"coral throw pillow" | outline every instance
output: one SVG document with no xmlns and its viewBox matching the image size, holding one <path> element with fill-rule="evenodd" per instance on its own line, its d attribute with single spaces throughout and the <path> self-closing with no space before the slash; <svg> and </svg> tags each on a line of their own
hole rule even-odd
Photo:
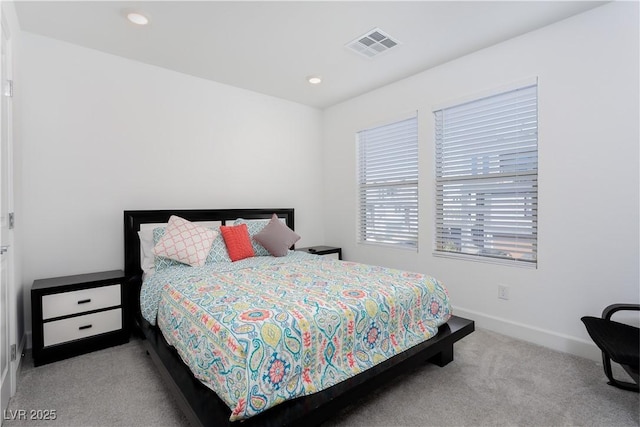
<svg viewBox="0 0 640 427">
<path fill-rule="evenodd" d="M 218 234 L 217 232 L 211 229 L 194 224 L 178 216 L 171 216 L 163 236 L 153 248 L 153 252 L 155 255 L 171 259 L 188 265 L 200 267 L 204 265 L 213 243 Z"/>
<path fill-rule="evenodd" d="M 247 224 L 241 224 L 234 226 L 221 226 L 220 229 L 227 248 L 227 250 L 232 261 L 236 261 L 252 257 L 255 255 L 249 235 Z"/>
</svg>

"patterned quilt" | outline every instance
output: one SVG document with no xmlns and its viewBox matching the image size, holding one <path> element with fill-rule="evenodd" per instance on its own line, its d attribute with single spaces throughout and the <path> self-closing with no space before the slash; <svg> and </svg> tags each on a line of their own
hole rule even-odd
<svg viewBox="0 0 640 427">
<path fill-rule="evenodd" d="M 245 419 L 287 400 L 320 391 L 359 373 L 435 335 L 439 327 L 451 317 L 451 310 L 446 290 L 435 279 L 422 274 L 329 259 L 296 252 L 284 258 L 256 257 L 257 262 L 202 268 L 171 268 L 158 272 L 144 283 L 141 298 L 144 317 L 152 323 L 157 323 L 166 339 L 178 352 L 197 378 L 213 390 L 232 410 L 231 420 Z"/>
</svg>

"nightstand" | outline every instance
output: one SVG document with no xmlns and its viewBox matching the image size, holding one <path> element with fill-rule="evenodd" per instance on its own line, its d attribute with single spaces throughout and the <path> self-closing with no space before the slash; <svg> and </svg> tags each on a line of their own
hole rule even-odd
<svg viewBox="0 0 640 427">
<path fill-rule="evenodd" d="M 104 272 L 35 280 L 31 292 L 32 318 L 32 345 L 34 365 L 39 365 L 108 347 L 129 341 L 128 303 L 124 272 L 120 270 Z"/>
<path fill-rule="evenodd" d="M 342 259 L 342 252 L 341 248 L 329 246 L 310 246 L 312 247 L 296 248 L 296 251 L 302 251 L 317 255 L 331 257 L 329 258 L 334 258 L 340 260 Z"/>
</svg>

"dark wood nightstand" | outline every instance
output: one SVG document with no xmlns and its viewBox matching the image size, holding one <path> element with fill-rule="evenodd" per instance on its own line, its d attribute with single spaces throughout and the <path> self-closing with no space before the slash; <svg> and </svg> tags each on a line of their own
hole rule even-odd
<svg viewBox="0 0 640 427">
<path fill-rule="evenodd" d="M 129 311 L 125 277 L 124 272 L 120 270 L 36 280 L 35 279 L 31 292 L 32 318 L 32 343 L 34 366 L 39 365 L 108 347 L 128 342 L 129 338 Z"/>
<path fill-rule="evenodd" d="M 340 260 L 342 260 L 342 252 L 341 248 L 329 246 L 310 246 L 312 247 L 296 248 L 296 251 L 304 251 L 313 254 L 322 256 L 326 256 Z"/>
</svg>

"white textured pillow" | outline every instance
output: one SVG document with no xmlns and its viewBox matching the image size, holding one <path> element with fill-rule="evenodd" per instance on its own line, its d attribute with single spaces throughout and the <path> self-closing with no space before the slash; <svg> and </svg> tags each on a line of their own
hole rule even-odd
<svg viewBox="0 0 640 427">
<path fill-rule="evenodd" d="M 153 229 L 141 229 L 138 233 L 140 241 L 140 250 L 141 268 L 143 271 L 144 275 L 149 275 L 153 274 L 154 267 L 153 240 Z"/>
<path fill-rule="evenodd" d="M 197 225 L 177 216 L 171 216 L 164 235 L 158 242 L 152 250 L 155 255 L 175 260 L 179 262 L 194 266 L 200 267 L 204 265 L 214 240 L 218 234 L 217 232 L 208 228 Z"/>
</svg>

